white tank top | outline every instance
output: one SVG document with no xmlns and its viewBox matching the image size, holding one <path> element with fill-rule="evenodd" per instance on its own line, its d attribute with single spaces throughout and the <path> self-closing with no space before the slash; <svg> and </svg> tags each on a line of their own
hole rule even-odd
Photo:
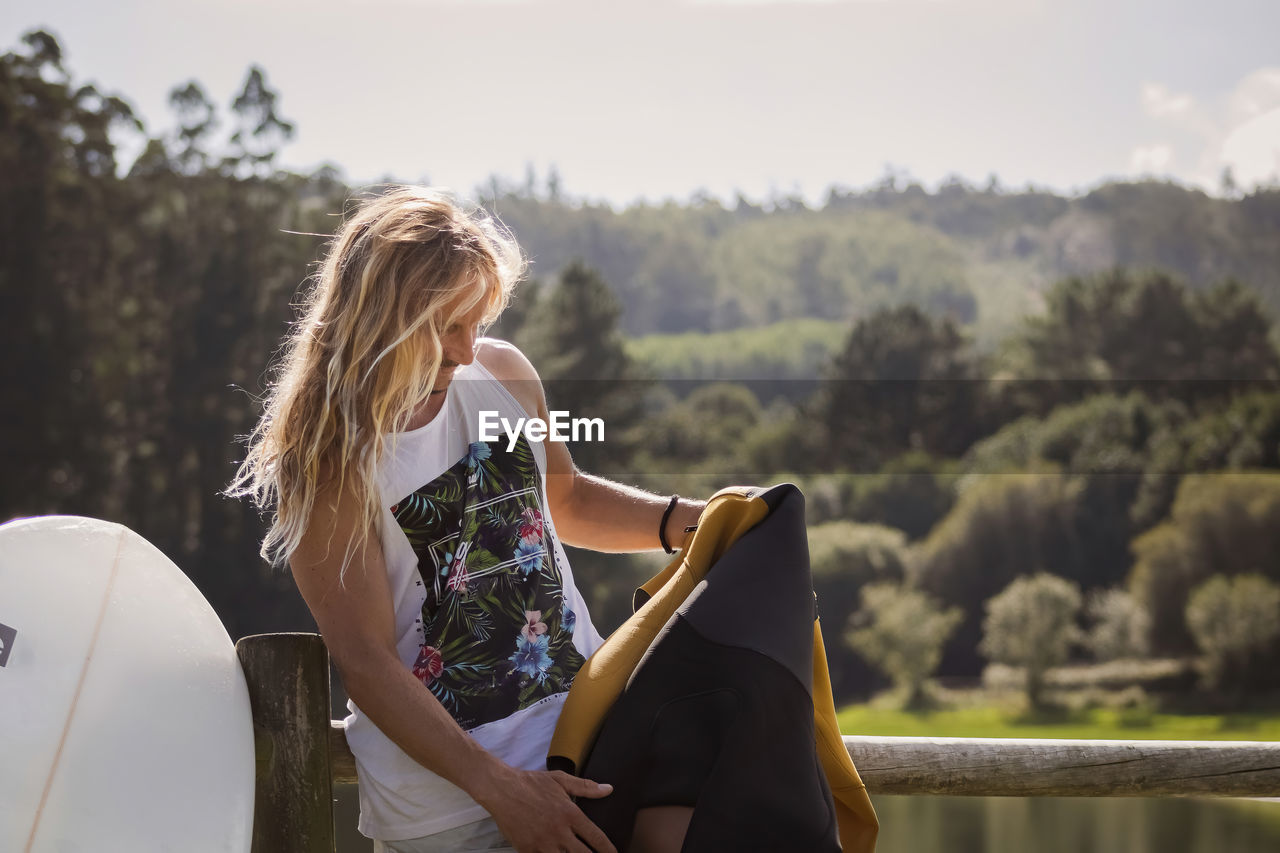
<svg viewBox="0 0 1280 853">
<path fill-rule="evenodd" d="M 500 429 L 498 441 L 480 441 L 480 411 L 496 411 L 512 424 L 531 415 L 478 360 L 457 369 L 439 414 L 423 427 L 389 437 L 378 477 L 383 509 L 382 542 L 395 613 L 398 656 L 474 739 L 512 767 L 542 770 L 560 709 L 579 667 L 602 643 L 578 591 L 547 507 L 545 446 L 520 435 L 514 449 Z M 378 729 L 351 701 L 345 729 L 358 771 L 361 833 L 384 841 L 431 835 L 487 816 L 468 794 L 416 762 Z"/>
</svg>

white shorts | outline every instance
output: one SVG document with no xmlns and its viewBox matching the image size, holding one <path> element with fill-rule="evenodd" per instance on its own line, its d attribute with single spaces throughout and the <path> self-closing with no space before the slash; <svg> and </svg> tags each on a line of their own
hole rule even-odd
<svg viewBox="0 0 1280 853">
<path fill-rule="evenodd" d="M 499 830 L 494 820 L 490 817 L 433 835 L 418 838 L 394 841 L 373 840 L 373 853 L 480 853 L 515 853 L 515 849 Z"/>
</svg>

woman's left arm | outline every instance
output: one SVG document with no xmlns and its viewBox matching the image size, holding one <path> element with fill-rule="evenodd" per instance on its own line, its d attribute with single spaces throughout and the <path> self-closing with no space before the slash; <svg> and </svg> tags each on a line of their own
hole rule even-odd
<svg viewBox="0 0 1280 853">
<path fill-rule="evenodd" d="M 547 476 L 546 486 L 550 513 L 562 541 L 567 544 L 592 550 L 615 553 L 660 550 L 659 526 L 670 500 L 670 495 L 658 495 L 621 483 L 583 472 L 577 468 L 564 442 L 546 440 Z M 490 339 L 477 353 L 488 370 L 506 386 L 527 411 L 549 423 L 550 418 L 541 381 L 529 360 L 514 345 Z M 681 497 L 665 525 L 667 543 L 676 550 L 682 547 L 688 535 L 684 527 L 696 525 L 707 502 Z"/>
<path fill-rule="evenodd" d="M 566 464 L 572 472 L 562 478 L 569 483 L 567 494 L 562 495 L 559 503 L 548 493 L 553 518 L 563 542 L 592 550 L 618 553 L 661 549 L 659 527 L 671 497 L 657 495 L 623 484 L 579 471 L 573 464 L 566 449 L 560 444 Z M 707 502 L 681 497 L 665 522 L 666 540 L 673 549 L 680 549 L 689 535 L 684 527 L 696 525 Z M 548 447 L 548 467 L 551 468 L 552 449 Z"/>
</svg>

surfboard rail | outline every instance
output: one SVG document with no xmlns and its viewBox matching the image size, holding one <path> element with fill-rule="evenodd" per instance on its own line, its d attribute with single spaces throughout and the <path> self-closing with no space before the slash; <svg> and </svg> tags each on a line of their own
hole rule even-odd
<svg viewBox="0 0 1280 853">
<path fill-rule="evenodd" d="M 872 795 L 1140 797 L 1280 797 L 1280 742 L 1160 741 L 935 738 L 844 736 L 844 743 Z M 252 851 L 261 853 L 335 853 L 332 807 L 333 787 L 357 783 L 356 768 L 341 721 L 329 720 L 330 690 L 328 654 L 318 634 L 265 634 L 242 638 L 237 644 L 253 706 L 258 775 Z"/>
</svg>

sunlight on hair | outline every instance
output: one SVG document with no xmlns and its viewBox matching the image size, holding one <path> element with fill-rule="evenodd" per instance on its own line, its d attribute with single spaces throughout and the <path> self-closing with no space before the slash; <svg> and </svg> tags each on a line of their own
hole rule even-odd
<svg viewBox="0 0 1280 853">
<path fill-rule="evenodd" d="M 528 264 L 513 236 L 499 220 L 440 189 L 396 185 L 360 201 L 332 239 L 321 268 L 302 303 L 302 315 L 287 340 L 265 400 L 263 416 L 247 439 L 247 454 L 225 494 L 251 497 L 260 510 L 271 509 L 271 522 L 260 553 L 273 564 L 283 563 L 298 547 L 320 493 L 337 500 L 345 491 L 359 509 L 358 535 L 347 544 L 340 576 L 378 527 L 381 510 L 376 478 L 378 463 L 434 386 L 443 360 L 442 332 L 484 304 L 481 327 L 489 327 L 506 307 Z"/>
</svg>

